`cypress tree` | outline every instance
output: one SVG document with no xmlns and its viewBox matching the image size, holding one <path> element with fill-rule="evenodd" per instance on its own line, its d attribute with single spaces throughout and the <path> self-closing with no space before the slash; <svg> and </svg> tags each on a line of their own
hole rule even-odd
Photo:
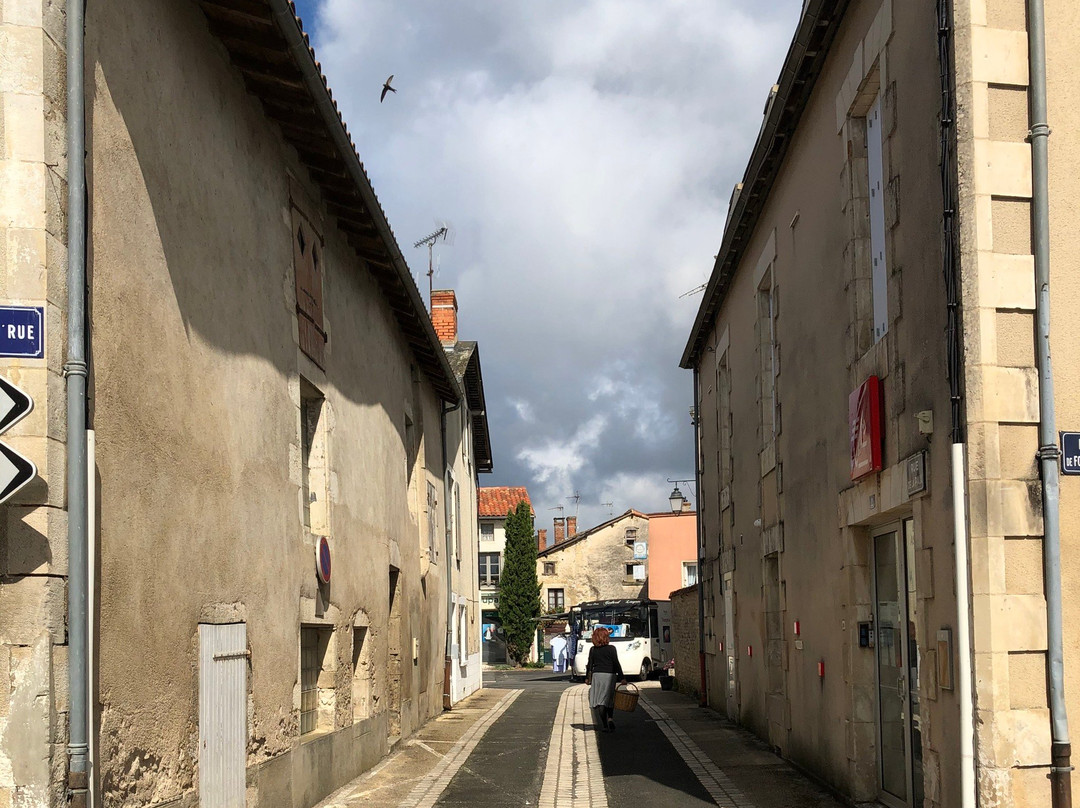
<svg viewBox="0 0 1080 808">
<path fill-rule="evenodd" d="M 505 527 L 506 540 L 499 586 L 499 614 L 506 640 L 508 654 L 520 664 L 528 657 L 537 626 L 536 619 L 540 613 L 540 586 L 536 576 L 537 544 L 533 534 L 533 520 L 530 505 L 522 500 L 507 516 Z"/>
</svg>

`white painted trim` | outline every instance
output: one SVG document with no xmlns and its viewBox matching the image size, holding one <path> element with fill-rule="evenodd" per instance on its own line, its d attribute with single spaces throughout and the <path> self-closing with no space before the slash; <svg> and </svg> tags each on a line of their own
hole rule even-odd
<svg viewBox="0 0 1080 808">
<path fill-rule="evenodd" d="M 763 278 L 768 270 L 774 262 L 776 257 L 776 233 L 775 228 L 770 231 L 770 234 L 765 246 L 756 263 L 753 276 L 754 288 L 759 290 Z"/>
</svg>

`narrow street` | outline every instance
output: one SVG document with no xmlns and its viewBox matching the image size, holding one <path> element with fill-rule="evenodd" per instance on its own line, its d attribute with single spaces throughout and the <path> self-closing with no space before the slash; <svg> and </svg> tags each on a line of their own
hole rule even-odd
<svg viewBox="0 0 1080 808">
<path fill-rule="evenodd" d="M 615 733 L 596 733 L 587 703 L 587 688 L 551 671 L 486 671 L 483 690 L 422 728 L 414 737 L 403 742 L 386 760 L 324 801 L 318 808 L 355 808 L 370 805 L 404 808 L 521 808 L 638 808 L 642 806 L 720 806 L 727 808 L 840 808 L 841 803 L 768 750 L 759 740 L 681 694 L 661 691 L 656 682 L 642 682 L 638 708 L 634 713 L 617 712 Z"/>
</svg>

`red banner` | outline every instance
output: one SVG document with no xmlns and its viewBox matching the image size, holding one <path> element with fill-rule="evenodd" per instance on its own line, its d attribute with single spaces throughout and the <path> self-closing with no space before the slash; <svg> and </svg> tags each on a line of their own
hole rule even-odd
<svg viewBox="0 0 1080 808">
<path fill-rule="evenodd" d="M 882 424 L 883 420 L 882 399 L 882 381 L 876 376 L 871 376 L 849 396 L 849 426 L 850 430 L 851 480 L 857 480 L 882 469 Z"/>
</svg>

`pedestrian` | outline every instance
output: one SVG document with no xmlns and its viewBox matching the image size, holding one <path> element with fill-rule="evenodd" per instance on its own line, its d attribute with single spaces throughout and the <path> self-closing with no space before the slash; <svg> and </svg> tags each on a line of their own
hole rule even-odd
<svg viewBox="0 0 1080 808">
<path fill-rule="evenodd" d="M 553 672 L 565 672 L 566 652 L 567 641 L 563 634 L 557 634 L 552 637 L 550 642 L 553 664 Z"/>
<path fill-rule="evenodd" d="M 609 641 L 610 630 L 598 626 L 592 633 L 592 647 L 589 653 L 586 671 L 586 682 L 590 685 L 589 696 L 590 707 L 595 711 L 598 726 L 608 732 L 614 731 L 615 727 L 613 719 L 614 697 L 616 682 L 625 683 L 625 678 L 616 649 Z"/>
</svg>

